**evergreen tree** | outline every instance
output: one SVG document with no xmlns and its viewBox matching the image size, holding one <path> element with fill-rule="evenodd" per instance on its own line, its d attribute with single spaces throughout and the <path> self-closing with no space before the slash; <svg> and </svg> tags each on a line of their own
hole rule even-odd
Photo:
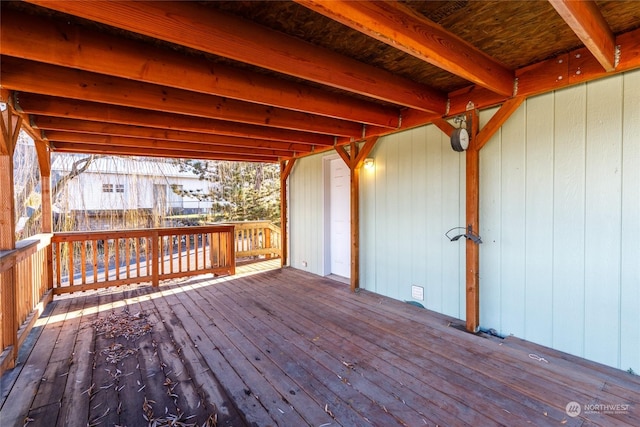
<svg viewBox="0 0 640 427">
<path fill-rule="evenodd" d="M 202 200 L 211 200 L 214 204 L 214 216 L 216 221 L 230 221 L 261 220 L 278 221 L 280 217 L 280 205 L 279 200 L 280 194 L 279 165 L 263 163 L 186 160 L 180 160 L 179 163 L 182 170 L 188 170 L 196 174 L 203 180 L 207 180 L 214 183 L 210 193 L 197 195 Z M 179 192 L 178 188 L 173 190 Z"/>
</svg>

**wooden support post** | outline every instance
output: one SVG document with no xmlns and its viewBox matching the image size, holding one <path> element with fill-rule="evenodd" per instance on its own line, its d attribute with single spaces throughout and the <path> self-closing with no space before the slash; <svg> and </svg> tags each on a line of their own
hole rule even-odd
<svg viewBox="0 0 640 427">
<path fill-rule="evenodd" d="M 281 174 L 280 178 L 281 206 L 281 266 L 283 267 L 287 265 L 288 253 L 287 212 L 288 208 L 287 197 L 287 180 L 292 170 L 295 163 L 296 158 L 292 158 L 287 161 L 280 161 L 280 168 Z"/>
<path fill-rule="evenodd" d="M 360 225 L 359 220 L 360 216 L 359 203 L 360 199 L 359 195 L 360 191 L 360 171 L 366 157 L 370 153 L 379 137 L 375 136 L 366 140 L 361 149 L 357 142 L 351 142 L 349 153 L 341 146 L 335 147 L 336 151 L 349 167 L 350 171 L 350 218 L 351 240 L 351 258 L 350 281 L 350 288 L 353 293 L 359 288 L 359 265 L 360 267 L 359 249 Z"/>
<path fill-rule="evenodd" d="M 479 152 L 506 120 L 516 111 L 526 98 L 521 96 L 509 99 L 505 102 L 484 127 L 480 131 L 477 109 L 470 110 L 465 113 L 468 132 L 471 138 L 469 147 L 466 152 L 466 230 L 479 235 L 479 194 L 480 190 L 479 167 Z M 479 245 L 467 238 L 465 247 L 466 255 L 466 330 L 475 333 L 479 328 L 479 298 L 480 294 L 479 285 Z M 433 124 L 450 137 L 455 128 L 445 120 L 439 118 L 433 120 Z"/>
<path fill-rule="evenodd" d="M 479 153 L 482 148 L 511 115 L 516 111 L 525 99 L 524 97 L 516 97 L 505 102 L 484 127 L 480 132 L 477 110 L 471 110 L 466 113 L 467 124 L 472 123 L 469 132 L 471 139 L 470 145 L 466 153 L 466 228 L 474 233 L 479 234 L 480 227 L 479 222 L 479 194 L 480 190 L 479 167 Z M 466 329 L 471 332 L 477 332 L 480 326 L 479 305 L 480 290 L 479 275 L 479 258 L 480 246 L 467 238 L 466 245 Z"/>
<path fill-rule="evenodd" d="M 40 170 L 41 180 L 41 233 L 53 233 L 52 207 L 50 167 L 51 163 L 49 146 L 46 141 L 35 139 L 35 146 Z M 50 244 L 46 251 L 46 273 L 47 289 L 53 289 L 53 258 L 52 247 Z"/>
<path fill-rule="evenodd" d="M 350 288 L 352 292 L 359 288 L 359 201 L 360 167 L 354 163 L 359 151 L 359 146 L 356 142 L 351 142 L 350 152 L 350 156 L 352 160 L 350 165 L 350 201 L 351 255 L 350 284 Z"/>
<path fill-rule="evenodd" d="M 476 137 L 478 133 L 478 115 L 476 110 L 467 112 L 466 124 L 471 124 L 469 131 L 471 142 L 469 148 L 466 152 L 466 223 L 467 232 L 479 233 L 479 150 L 476 144 Z M 471 332 L 477 332 L 479 325 L 479 245 L 470 239 L 466 239 L 466 329 Z"/>
<path fill-rule="evenodd" d="M 13 167 L 13 155 L 21 125 L 22 119 L 14 113 L 7 103 L 8 94 L 3 92 L 0 100 L 4 103 L 1 110 L 0 119 L 0 250 L 15 250 L 15 225 Z M 17 284 L 16 269 L 13 265 L 3 274 L 4 280 L 0 283 L 1 301 L 2 331 L 4 346 L 11 349 L 10 360 L 4 366 L 10 368 L 14 366 L 17 355 L 18 345 L 17 299 L 16 288 Z"/>
</svg>

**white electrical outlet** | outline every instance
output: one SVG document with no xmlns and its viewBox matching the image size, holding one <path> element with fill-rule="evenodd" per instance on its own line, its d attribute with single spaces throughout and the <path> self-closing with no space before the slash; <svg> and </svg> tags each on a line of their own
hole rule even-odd
<svg viewBox="0 0 640 427">
<path fill-rule="evenodd" d="M 303 267 L 307 267 L 308 265 L 307 261 L 302 261 L 302 265 Z"/>
</svg>

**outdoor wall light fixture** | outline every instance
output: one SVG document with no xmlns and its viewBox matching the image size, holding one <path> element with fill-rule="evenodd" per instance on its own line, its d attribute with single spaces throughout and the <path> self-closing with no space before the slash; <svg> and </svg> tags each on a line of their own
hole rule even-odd
<svg viewBox="0 0 640 427">
<path fill-rule="evenodd" d="M 444 235 L 451 241 L 456 241 L 463 237 L 470 240 L 477 245 L 482 243 L 481 237 L 477 234 L 472 231 L 472 226 L 468 225 L 466 229 L 463 227 L 455 227 L 447 231 Z M 467 233 L 457 235 L 452 237 L 448 234 L 455 230 L 465 230 Z"/>
<path fill-rule="evenodd" d="M 369 169 L 369 170 L 374 168 L 374 159 L 372 158 L 366 158 L 364 161 L 363 165 L 365 169 Z"/>
</svg>

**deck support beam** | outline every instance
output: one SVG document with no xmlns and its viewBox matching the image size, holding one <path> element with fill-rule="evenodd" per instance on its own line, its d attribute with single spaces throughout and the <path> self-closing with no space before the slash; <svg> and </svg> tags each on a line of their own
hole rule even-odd
<svg viewBox="0 0 640 427">
<path fill-rule="evenodd" d="M 351 251 L 350 288 L 353 293 L 359 288 L 359 270 L 360 260 L 359 255 L 360 215 L 359 211 L 360 191 L 360 171 L 365 159 L 370 153 L 378 139 L 378 136 L 367 139 L 362 147 L 354 140 L 350 144 L 350 149 L 348 153 L 343 146 L 337 146 L 334 148 L 350 169 L 350 207 Z"/>
<path fill-rule="evenodd" d="M 287 228 L 288 218 L 287 211 L 288 207 L 287 194 L 287 186 L 288 178 L 292 170 L 295 163 L 296 158 L 292 158 L 287 161 L 284 160 L 280 162 L 280 178 L 281 222 L 281 266 L 283 267 L 287 265 L 288 255 L 288 235 Z"/>
</svg>

